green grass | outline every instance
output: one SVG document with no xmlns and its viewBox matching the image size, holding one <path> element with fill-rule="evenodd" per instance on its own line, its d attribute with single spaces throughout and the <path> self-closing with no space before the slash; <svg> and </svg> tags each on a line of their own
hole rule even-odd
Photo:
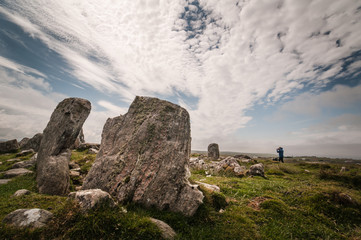
<svg viewBox="0 0 361 240">
<path fill-rule="evenodd" d="M 18 231 L 0 223 L 0 239 L 118 239 L 161 239 L 159 230 L 149 221 L 149 216 L 165 221 L 178 233 L 176 239 L 308 239 L 361 239 L 361 195 L 359 181 L 361 174 L 361 167 L 357 165 L 347 165 L 348 171 L 340 173 L 342 165 L 331 162 L 313 163 L 288 160 L 284 165 L 265 158 L 257 161 L 264 163 L 267 179 L 260 177 L 240 177 L 224 175 L 207 177 L 204 170 L 192 172 L 191 182 L 200 181 L 210 184 L 214 184 L 220 187 L 221 193 L 212 193 L 201 187 L 205 197 L 204 202 L 193 217 L 187 217 L 181 214 L 167 211 L 160 211 L 153 208 L 147 209 L 135 204 L 126 205 L 128 212 L 124 213 L 119 206 L 114 209 L 103 207 L 85 214 L 80 213 L 77 205 L 63 197 L 43 195 L 37 193 L 34 174 L 18 177 L 5 185 L 0 185 L 0 221 L 10 212 L 19 208 L 31 208 L 36 207 L 49 210 L 54 213 L 54 217 L 47 227 L 37 230 L 22 229 Z M 72 151 L 72 158 L 81 168 L 82 173 L 87 173 L 95 158 L 94 154 L 90 155 L 85 151 Z M 18 198 L 10 197 L 15 191 L 23 188 L 31 190 L 32 194 Z M 14 155 L 0 155 L 0 161 L 4 162 Z M 5 169 L 12 166 L 6 165 Z"/>
</svg>

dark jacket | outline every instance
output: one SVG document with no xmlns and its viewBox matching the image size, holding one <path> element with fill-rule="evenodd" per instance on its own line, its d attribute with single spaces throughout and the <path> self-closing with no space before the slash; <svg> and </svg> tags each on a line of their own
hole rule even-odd
<svg viewBox="0 0 361 240">
<path fill-rule="evenodd" d="M 283 158 L 283 152 L 284 154 L 283 148 L 279 148 L 277 149 L 277 153 L 278 153 L 280 158 Z"/>
</svg>

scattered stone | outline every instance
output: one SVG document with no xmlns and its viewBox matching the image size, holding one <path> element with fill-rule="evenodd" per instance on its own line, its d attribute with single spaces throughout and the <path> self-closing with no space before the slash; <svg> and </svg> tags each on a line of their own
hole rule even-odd
<svg viewBox="0 0 361 240">
<path fill-rule="evenodd" d="M 77 149 L 78 150 L 82 151 L 88 149 L 92 148 L 95 149 L 99 150 L 100 148 L 100 144 L 96 143 L 82 143 L 82 145 L 81 143 Z"/>
<path fill-rule="evenodd" d="M 83 189 L 100 188 L 115 197 L 121 202 L 134 202 L 149 207 L 154 206 L 162 210 L 167 209 L 174 212 L 180 212 L 189 216 L 194 214 L 203 200 L 203 193 L 189 183 L 188 179 L 190 175 L 188 168 L 191 142 L 189 114 L 186 110 L 172 103 L 155 98 L 143 97 L 136 97 L 125 116 L 120 116 L 107 120 L 103 130 L 100 150 L 94 163 L 84 181 Z"/>
<path fill-rule="evenodd" d="M 3 219 L 3 223 L 19 228 L 27 227 L 32 228 L 40 228 L 46 225 L 47 222 L 51 219 L 53 215 L 51 212 L 41 209 L 36 208 L 34 209 L 19 209 L 14 211 L 9 214 Z"/>
<path fill-rule="evenodd" d="M 72 161 L 70 162 L 69 163 L 69 168 L 71 169 L 75 169 L 80 167 L 76 162 Z"/>
<path fill-rule="evenodd" d="M 13 197 L 18 197 L 31 194 L 31 192 L 29 190 L 25 189 L 19 189 L 21 190 L 17 190 L 13 195 Z"/>
<path fill-rule="evenodd" d="M 7 162 L 15 162 L 20 161 L 22 160 L 18 158 L 14 158 L 12 159 L 8 159 Z"/>
<path fill-rule="evenodd" d="M 0 179 L 0 185 L 6 184 L 12 179 Z"/>
<path fill-rule="evenodd" d="M 44 129 L 43 136 L 40 146 L 37 159 L 37 185 L 40 193 L 54 195 L 63 195 L 69 193 L 69 166 L 68 166 L 71 154 L 69 148 L 73 145 L 81 130 L 84 122 L 90 113 L 91 105 L 88 100 L 77 98 L 68 98 L 60 102 L 52 114 L 46 128 Z"/>
<path fill-rule="evenodd" d="M 162 238 L 165 239 L 174 239 L 176 236 L 176 234 L 174 230 L 166 223 L 160 220 L 152 218 L 150 218 L 151 222 L 152 222 L 158 227 L 161 232 Z"/>
<path fill-rule="evenodd" d="M 35 153 L 36 152 L 32 149 L 27 149 L 29 150 L 24 150 L 16 154 L 16 157 L 20 157 Z"/>
<path fill-rule="evenodd" d="M 205 183 L 204 183 L 197 181 L 196 183 L 207 189 L 208 191 L 213 192 L 220 192 L 220 188 L 218 186 Z"/>
<path fill-rule="evenodd" d="M 257 163 L 259 164 L 252 165 L 249 170 L 248 173 L 248 175 L 253 176 L 260 176 L 265 177 L 264 172 L 264 167 L 262 163 Z"/>
<path fill-rule="evenodd" d="M 217 143 L 211 143 L 210 145 L 209 143 L 208 150 L 208 157 L 212 159 L 212 160 L 216 160 L 219 159 L 220 155 L 219 151 L 219 147 Z"/>
<path fill-rule="evenodd" d="M 69 174 L 71 178 L 72 177 L 79 177 L 80 175 L 80 173 L 79 172 L 74 170 L 70 170 Z"/>
<path fill-rule="evenodd" d="M 69 194 L 69 198 L 74 200 L 79 203 L 79 205 L 82 211 L 85 212 L 89 211 L 89 210 L 97 208 L 104 204 L 110 207 L 114 207 L 116 205 L 110 194 L 106 192 L 99 189 L 89 189 L 87 190 L 83 190 L 75 192 L 73 192 Z"/>
<path fill-rule="evenodd" d="M 23 150 L 33 149 L 36 152 L 40 151 L 39 150 L 40 145 L 43 135 L 42 133 L 36 133 L 32 138 L 28 139 L 29 138 L 24 138 L 20 143 L 20 149 Z"/>
<path fill-rule="evenodd" d="M 35 162 L 31 160 L 26 160 L 28 161 L 24 161 L 18 162 L 14 164 L 13 164 L 11 168 L 13 169 L 18 168 L 29 168 L 35 166 Z"/>
<path fill-rule="evenodd" d="M 19 148 L 19 144 L 17 140 L 15 139 L 7 141 L 3 142 L 0 142 L 0 153 L 7 153 L 14 152 L 18 151 Z"/>
<path fill-rule="evenodd" d="M 220 209 L 219 212 L 220 213 L 224 213 L 226 211 L 224 209 Z"/>
<path fill-rule="evenodd" d="M 33 172 L 27 169 L 23 168 L 17 168 L 15 169 L 11 169 L 5 172 L 4 173 L 4 177 L 7 178 L 11 178 L 27 174 L 33 173 Z"/>
<path fill-rule="evenodd" d="M 94 148 L 90 148 L 89 150 L 88 148 L 88 154 L 97 154 L 99 151 L 98 150 Z"/>
<path fill-rule="evenodd" d="M 212 174 L 218 174 L 222 172 L 225 172 L 233 174 L 236 176 L 243 176 L 247 170 L 245 166 L 240 166 L 237 159 L 233 157 L 230 156 L 220 161 L 212 161 L 208 163 L 204 162 L 204 160 L 196 158 L 197 159 L 192 159 L 192 161 L 190 161 L 190 168 L 197 170 L 207 170 L 207 174 L 209 173 L 208 172 Z"/>
<path fill-rule="evenodd" d="M 77 186 L 76 185 L 75 190 L 78 191 L 82 190 L 82 186 Z"/>
<path fill-rule="evenodd" d="M 357 204 L 355 200 L 352 199 L 352 197 L 345 193 L 343 193 L 335 192 L 331 194 L 333 199 L 338 203 L 344 205 L 350 206 L 355 205 Z"/>
<path fill-rule="evenodd" d="M 306 173 L 310 173 L 310 171 L 306 169 L 305 170 Z"/>
</svg>

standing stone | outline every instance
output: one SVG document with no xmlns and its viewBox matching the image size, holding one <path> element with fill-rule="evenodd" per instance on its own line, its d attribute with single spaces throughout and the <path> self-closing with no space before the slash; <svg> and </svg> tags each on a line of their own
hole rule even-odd
<svg viewBox="0 0 361 240">
<path fill-rule="evenodd" d="M 89 173 L 84 180 L 83 189 L 99 188 L 109 193 L 121 202 L 135 202 L 148 207 L 154 206 L 162 210 L 168 209 L 175 212 L 180 212 L 189 216 L 193 215 L 203 201 L 203 194 L 194 186 L 190 185 L 188 179 L 190 174 L 188 169 L 190 150 L 190 123 L 188 111 L 176 105 L 156 98 L 142 97 L 136 97 L 127 114 L 107 120 L 103 129 L 100 151 Z"/>
<path fill-rule="evenodd" d="M 32 149 L 36 152 L 40 151 L 39 150 L 40 145 L 43 135 L 42 133 L 36 133 L 31 139 L 25 138 L 20 141 L 20 146 L 21 150 L 27 150 Z"/>
<path fill-rule="evenodd" d="M 88 100 L 77 98 L 67 98 L 58 104 L 58 105 L 52 114 L 49 122 L 43 133 L 43 137 L 40 146 L 37 159 L 37 185 L 40 193 L 55 195 L 63 195 L 68 193 L 69 189 L 69 166 L 68 166 L 71 154 L 69 149 L 74 143 L 81 130 L 83 124 L 89 114 L 92 106 Z"/>
<path fill-rule="evenodd" d="M 219 159 L 220 156 L 219 151 L 219 147 L 217 143 L 211 143 L 210 145 L 209 143 L 208 150 L 208 157 L 212 159 L 212 160 L 216 160 Z"/>
<path fill-rule="evenodd" d="M 7 141 L 3 142 L 0 142 L 0 153 L 5 153 L 16 152 L 19 148 L 19 144 L 17 140 L 15 139 Z"/>
</svg>

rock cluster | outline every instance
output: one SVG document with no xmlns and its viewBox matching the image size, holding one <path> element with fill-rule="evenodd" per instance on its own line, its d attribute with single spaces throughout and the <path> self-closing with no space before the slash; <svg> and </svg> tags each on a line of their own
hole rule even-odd
<svg viewBox="0 0 361 240">
<path fill-rule="evenodd" d="M 37 161 L 37 184 L 40 193 L 55 195 L 63 195 L 69 192 L 69 167 L 68 165 L 71 153 L 69 149 L 73 145 L 81 130 L 84 122 L 90 113 L 91 107 L 90 102 L 84 99 L 76 98 L 68 98 L 60 102 L 52 114 L 49 122 L 43 132 L 43 137 L 39 149 Z"/>
<path fill-rule="evenodd" d="M 156 98 L 142 97 L 136 97 L 127 114 L 107 120 L 103 130 L 100 150 L 92 167 L 83 184 L 83 189 L 99 188 L 109 193 L 121 202 L 132 201 L 147 206 L 154 206 L 160 209 L 167 209 L 190 216 L 194 214 L 198 207 L 202 203 L 203 195 L 195 186 L 190 185 L 188 181 L 189 173 L 188 169 L 190 149 L 190 123 L 188 111 L 176 105 Z"/>
<path fill-rule="evenodd" d="M 228 173 L 232 173 L 237 176 L 245 174 L 246 170 L 245 166 L 241 166 L 236 158 L 230 156 L 220 161 L 213 161 L 207 162 L 204 160 L 200 158 L 191 158 L 190 161 L 190 167 L 193 169 L 202 170 L 206 170 L 211 174 L 220 174 L 221 172 Z"/>
</svg>

